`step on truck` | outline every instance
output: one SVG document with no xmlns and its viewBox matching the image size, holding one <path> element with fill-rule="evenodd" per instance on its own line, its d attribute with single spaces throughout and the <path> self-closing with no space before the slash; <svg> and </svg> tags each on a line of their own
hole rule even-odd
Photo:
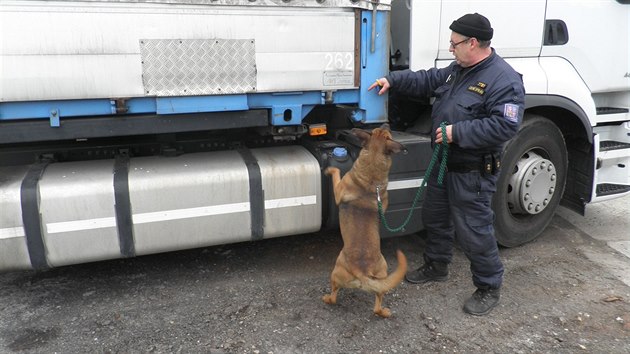
<svg viewBox="0 0 630 354">
<path fill-rule="evenodd" d="M 405 154 L 396 154 L 390 174 L 388 224 L 398 226 L 413 212 L 412 220 L 398 233 L 382 228 L 382 237 L 415 233 L 422 230 L 421 203 L 412 203 L 431 159 L 430 117 L 431 101 L 368 92 L 366 88 L 392 70 L 443 67 L 450 62 L 448 25 L 465 13 L 480 12 L 490 19 L 496 32 L 491 44 L 523 77 L 527 94 L 524 122 L 518 135 L 506 144 L 501 175 L 493 202 L 498 243 L 515 247 L 540 235 L 561 204 L 583 214 L 587 205 L 630 194 L 630 3 L 620 0 L 605 0 L 569 3 L 559 0 L 500 1 L 306 0 L 2 0 L 0 6 L 0 271 L 44 268 L 315 232 L 339 227 L 330 181 L 322 172 L 329 165 L 348 172 L 361 147 L 349 130 L 356 127 L 369 129 L 388 121 L 395 128 L 394 137 L 408 148 Z"/>
</svg>

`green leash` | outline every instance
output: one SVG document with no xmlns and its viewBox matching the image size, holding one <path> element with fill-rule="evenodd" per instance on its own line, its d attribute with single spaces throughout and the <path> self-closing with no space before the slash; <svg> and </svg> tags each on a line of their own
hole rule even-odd
<svg viewBox="0 0 630 354">
<path fill-rule="evenodd" d="M 395 228 L 390 227 L 385 217 L 382 207 L 382 203 L 380 195 L 380 190 L 381 186 L 376 185 L 378 212 L 383 225 L 389 232 L 398 232 L 403 230 L 407 225 L 411 219 L 414 210 L 426 185 L 427 180 L 430 175 L 433 168 L 438 159 L 442 146 L 444 149 L 443 157 L 440 164 L 440 168 L 437 180 L 439 185 L 442 185 L 446 170 L 448 154 L 448 146 L 446 130 L 446 122 L 441 122 L 440 127 L 443 138 L 441 143 L 435 148 L 424 179 L 418 189 L 414 199 L 409 213 L 403 224 Z"/>
</svg>

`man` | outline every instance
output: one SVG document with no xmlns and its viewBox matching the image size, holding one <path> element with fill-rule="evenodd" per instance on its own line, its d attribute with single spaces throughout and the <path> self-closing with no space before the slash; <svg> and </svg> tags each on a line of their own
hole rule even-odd
<svg viewBox="0 0 630 354">
<path fill-rule="evenodd" d="M 503 145 L 517 133 L 524 111 L 524 89 L 521 76 L 500 57 L 490 45 L 493 34 L 493 30 L 488 19 L 477 13 L 464 15 L 451 24 L 450 51 L 456 59 L 447 68 L 412 71 L 408 70 L 391 72 L 387 77 L 378 80 L 368 90 L 380 86 L 379 95 L 386 92 L 391 88 L 405 94 L 421 97 L 435 97 L 432 113 L 434 144 L 441 144 L 444 139 L 450 144 L 447 159 L 447 174 L 442 186 L 437 183 L 437 167 L 428 179 L 422 215 L 428 237 L 424 254 L 424 264 L 418 269 L 407 274 L 406 280 L 412 283 L 447 280 L 448 266 L 452 259 L 455 234 L 463 251 L 469 260 L 473 283 L 478 288 L 465 303 L 463 309 L 467 314 L 484 315 L 490 312 L 499 302 L 504 269 L 499 257 L 493 226 L 494 214 L 491 208 L 492 195 L 495 191 Z M 444 134 L 439 126 L 443 121 L 447 122 Z"/>
</svg>

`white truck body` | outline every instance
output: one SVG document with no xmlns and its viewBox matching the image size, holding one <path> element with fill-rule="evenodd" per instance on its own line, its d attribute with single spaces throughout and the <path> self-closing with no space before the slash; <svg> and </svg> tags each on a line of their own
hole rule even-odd
<svg viewBox="0 0 630 354">
<path fill-rule="evenodd" d="M 394 109 L 399 103 L 367 91 L 367 87 L 390 69 L 444 67 L 453 59 L 448 50 L 451 22 L 466 13 L 479 12 L 489 18 L 494 28 L 493 48 L 523 75 L 527 95 L 525 123 L 519 135 L 508 144 L 494 205 L 498 242 L 515 247 L 541 234 L 561 202 L 583 214 L 586 204 L 630 194 L 630 4 L 623 0 L 562 1 L 558 0 L 504 1 L 222 0 L 2 0 L 0 8 L 0 270 L 37 269 L 190 248 L 307 233 L 336 226 L 336 207 L 323 169 L 333 164 L 346 172 L 360 148 L 348 133 L 350 127 L 369 127 L 400 120 Z M 386 215 L 393 226 L 414 211 L 416 215 L 400 235 L 422 230 L 419 208 L 410 203 L 426 171 L 431 152 L 429 133 L 400 129 L 394 136 L 408 147 L 410 153 L 395 157 L 390 178 L 390 207 Z M 426 115 L 413 114 L 413 124 L 426 125 Z M 538 166 L 549 166 L 549 173 L 536 174 Z M 328 127 L 327 135 L 309 135 Z"/>
<path fill-rule="evenodd" d="M 5 102 L 20 101 L 99 98 L 104 97 L 145 97 L 147 82 L 143 75 L 177 76 L 185 68 L 189 69 L 187 85 L 195 89 L 179 92 L 175 82 L 163 82 L 164 90 L 170 83 L 173 90 L 169 95 L 192 95 L 350 88 L 354 86 L 354 34 L 355 18 L 352 9 L 335 7 L 323 8 L 263 6 L 258 2 L 248 6 L 228 6 L 209 1 L 3 1 L 0 20 L 3 36 L 3 72 L 0 100 Z M 209 76 L 217 71 L 225 73 L 224 77 Z M 148 95 L 166 94 L 163 90 Z M 177 66 L 167 61 L 179 61 Z M 147 61 L 161 61 L 152 65 Z"/>
</svg>

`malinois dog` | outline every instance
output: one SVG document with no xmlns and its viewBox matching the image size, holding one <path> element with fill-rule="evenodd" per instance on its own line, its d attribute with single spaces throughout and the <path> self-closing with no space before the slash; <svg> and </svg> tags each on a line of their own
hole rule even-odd
<svg viewBox="0 0 630 354">
<path fill-rule="evenodd" d="M 389 171 L 392 163 L 391 154 L 405 150 L 401 144 L 392 140 L 391 132 L 388 124 L 384 124 L 371 132 L 355 128 L 351 132 L 362 141 L 362 149 L 351 169 L 341 179 L 339 168 L 329 166 L 324 173 L 332 177 L 335 200 L 339 208 L 339 223 L 344 244 L 331 275 L 331 293 L 323 296 L 323 302 L 335 305 L 339 288 L 359 288 L 374 293 L 376 297 L 373 312 L 382 317 L 391 317 L 391 310 L 381 307 L 384 294 L 399 284 L 405 275 L 407 268 L 407 259 L 399 249 L 397 253 L 398 268 L 387 276 L 387 263 L 380 250 L 379 217 L 377 199 L 377 188 L 381 199 L 383 213 L 388 205 L 387 187 Z"/>
</svg>

